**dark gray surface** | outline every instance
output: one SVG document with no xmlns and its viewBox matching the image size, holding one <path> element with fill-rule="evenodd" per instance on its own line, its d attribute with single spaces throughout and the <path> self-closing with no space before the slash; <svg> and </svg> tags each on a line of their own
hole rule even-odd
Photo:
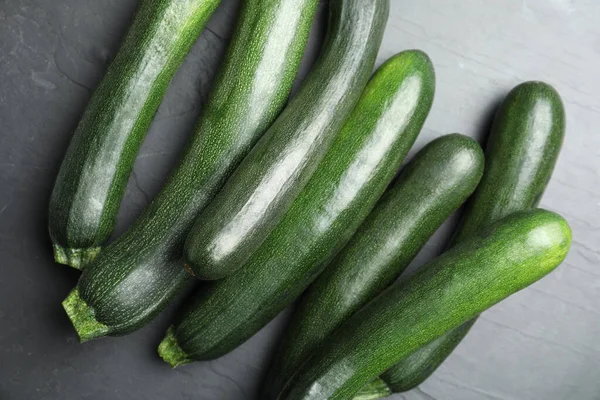
<svg viewBox="0 0 600 400">
<path fill-rule="evenodd" d="M 600 5 L 593 0 L 525 0 L 487 1 L 392 0 L 392 13 L 378 62 L 405 48 L 421 48 L 430 54 L 436 66 L 438 86 L 434 108 L 414 150 L 440 134 L 457 131 L 482 139 L 495 105 L 512 86 L 529 79 L 544 79 L 556 86 L 566 100 L 568 131 L 564 149 L 542 205 L 565 215 L 574 229 L 574 248 L 563 266 L 550 276 L 485 313 L 466 340 L 432 378 L 418 390 L 393 397 L 398 400 L 543 399 L 600 400 L 600 275 L 598 271 L 600 234 L 600 139 L 596 130 L 600 122 L 600 26 Z M 155 349 L 175 309 L 171 307 L 155 323 L 128 337 L 112 338 L 80 345 L 59 303 L 75 283 L 79 273 L 53 263 L 46 227 L 47 200 L 62 156 L 92 89 L 99 81 L 129 22 L 137 2 L 133 0 L 0 0 L 0 399 L 174 399 L 254 399 L 284 319 L 280 317 L 243 346 L 222 359 L 171 370 L 156 356 Z M 179 154 L 200 111 L 230 31 L 238 0 L 225 0 L 174 81 L 154 123 L 138 159 L 119 218 L 118 233 L 128 226 L 159 188 Z M 418 266 L 437 252 L 447 234 L 449 225 L 433 238 L 414 264 Z M 323 26 L 322 9 L 303 74 L 316 53 Z"/>
</svg>

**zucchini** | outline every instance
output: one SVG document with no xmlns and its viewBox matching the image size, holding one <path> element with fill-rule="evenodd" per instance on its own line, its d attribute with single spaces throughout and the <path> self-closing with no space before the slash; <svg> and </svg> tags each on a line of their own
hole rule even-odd
<svg viewBox="0 0 600 400">
<path fill-rule="evenodd" d="M 105 249 L 95 261 L 83 273 L 76 287 L 63 304 L 82 342 L 106 335 L 124 335 L 143 326 L 153 319 L 188 280 L 188 275 L 183 268 L 182 250 L 186 235 L 198 213 L 202 210 L 262 134 L 278 115 L 286 103 L 304 52 L 318 0 L 250 0 L 243 2 L 238 23 L 210 97 L 182 160 L 156 198 L 125 234 Z"/>
<path fill-rule="evenodd" d="M 565 114 L 563 104 L 559 94 L 548 84 L 541 82 L 526 82 L 514 88 L 507 96 L 499 110 L 493 124 L 486 150 L 486 166 L 482 180 L 473 197 L 468 202 L 461 222 L 452 243 L 458 243 L 482 228 L 514 212 L 533 208 L 537 206 L 549 181 L 563 142 L 565 131 Z M 382 376 L 394 392 L 407 391 L 419 385 L 433 373 L 452 352 L 469 330 L 475 321 L 471 321 L 456 329 L 447 333 L 399 363 Z"/>
<path fill-rule="evenodd" d="M 335 0 L 331 4 L 329 28 L 323 51 L 315 67 L 315 72 L 308 77 L 302 89 L 240 165 L 215 198 L 200 215 L 187 238 L 184 250 L 186 268 L 199 279 L 208 280 L 220 279 L 238 270 L 266 238 L 283 216 L 312 175 L 359 99 L 372 71 L 388 9 L 378 0 L 369 0 L 368 5 L 356 6 L 353 1 Z"/>
<path fill-rule="evenodd" d="M 349 317 L 395 281 L 398 275 L 405 269 L 436 230 L 473 193 L 483 174 L 484 158 L 480 145 L 472 139 L 457 133 L 440 137 L 430 143 L 405 167 L 393 187 L 389 189 L 349 243 L 305 293 L 298 304 L 267 378 L 264 398 L 274 398 L 299 365 L 339 326 Z"/>
<path fill-rule="evenodd" d="M 563 218 L 549 211 L 538 209 L 513 214 L 455 246 L 426 265 L 411 278 L 403 282 L 394 284 L 342 324 L 312 356 L 303 363 L 276 398 L 278 400 L 334 400 L 351 399 L 356 392 L 396 362 L 442 334 L 459 326 L 503 299 L 537 281 L 557 267 L 566 257 L 571 241 L 571 230 Z"/>
<path fill-rule="evenodd" d="M 383 64 L 366 87 L 358 105 L 311 179 L 280 223 L 242 269 L 232 276 L 206 285 L 193 293 L 159 347 L 159 354 L 173 367 L 196 360 L 214 359 L 230 351 L 249 338 L 291 303 L 317 276 L 340 248 L 347 242 L 382 194 L 414 142 L 431 107 L 435 86 L 433 68 L 427 56 L 419 51 L 402 53 Z M 380 0 L 366 3 L 356 0 L 343 0 L 348 6 L 376 10 L 377 19 L 369 22 L 379 27 L 373 37 L 364 40 L 374 46 L 378 46 L 387 13 L 388 2 Z M 343 21 L 344 30 L 367 23 L 361 19 Z"/>
<path fill-rule="evenodd" d="M 81 269 L 94 259 L 113 231 L 118 211 L 137 153 L 172 78 L 221 0 L 143 0 L 140 5 L 133 22 L 116 57 L 108 69 L 104 78 L 94 93 L 76 130 L 60 169 L 52 194 L 49 207 L 49 231 L 53 245 L 55 261 Z"/>
</svg>

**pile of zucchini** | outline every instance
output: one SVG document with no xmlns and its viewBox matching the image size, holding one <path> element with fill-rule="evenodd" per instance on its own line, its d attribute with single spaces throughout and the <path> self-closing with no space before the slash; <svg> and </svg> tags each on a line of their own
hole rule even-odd
<svg viewBox="0 0 600 400">
<path fill-rule="evenodd" d="M 543 82 L 526 82 L 511 90 L 498 111 L 484 152 L 475 140 L 460 134 L 443 135 L 429 143 L 400 170 L 432 107 L 435 89 L 435 69 L 425 52 L 406 50 L 385 61 L 371 77 L 388 16 L 389 0 L 330 0 L 327 36 L 318 59 L 296 95 L 288 99 L 307 41 L 319 0 L 247 0 L 242 2 L 238 23 L 211 94 L 184 155 L 153 202 L 124 234 L 107 244 L 136 154 L 171 79 L 220 0 L 142 0 L 131 28 L 119 52 L 94 95 L 76 131 L 57 178 L 50 204 L 49 229 L 57 261 L 84 271 L 63 305 L 81 341 L 130 333 L 149 323 L 184 287 L 201 278 L 158 347 L 159 355 L 172 366 L 221 357 L 246 341 L 295 300 L 299 299 L 261 392 L 260 400 L 375 399 L 412 389 L 429 377 L 465 336 L 481 312 L 545 276 L 565 260 L 572 236 L 567 222 L 557 214 L 537 208 L 557 160 L 565 132 L 564 108 L 558 92 Z M 397 279 L 441 224 L 466 203 L 459 225 L 445 252 L 408 277 Z"/>
</svg>

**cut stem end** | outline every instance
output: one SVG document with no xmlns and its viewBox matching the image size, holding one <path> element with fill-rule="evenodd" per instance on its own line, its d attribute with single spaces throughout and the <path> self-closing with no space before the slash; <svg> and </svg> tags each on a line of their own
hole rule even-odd
<svg viewBox="0 0 600 400">
<path fill-rule="evenodd" d="M 175 333 L 175 326 L 170 326 L 164 338 L 161 342 L 158 348 L 158 353 L 162 359 L 166 362 L 173 368 L 175 368 L 193 362 L 193 361 L 178 344 Z"/>
<path fill-rule="evenodd" d="M 94 311 L 80 296 L 78 288 L 76 286 L 62 303 L 63 307 L 72 323 L 81 343 L 91 340 L 103 337 L 109 334 L 110 330 L 107 326 L 99 322 L 95 318 Z"/>
<path fill-rule="evenodd" d="M 84 269 L 88 264 L 94 260 L 101 250 L 101 247 L 97 247 L 81 249 L 64 248 L 56 244 L 53 245 L 54 253 L 54 258 L 57 263 L 67 265 L 79 270 Z"/>
</svg>

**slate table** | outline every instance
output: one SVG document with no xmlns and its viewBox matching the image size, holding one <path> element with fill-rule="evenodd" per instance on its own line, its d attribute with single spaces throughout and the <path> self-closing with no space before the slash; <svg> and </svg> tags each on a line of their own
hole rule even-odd
<svg viewBox="0 0 600 400">
<path fill-rule="evenodd" d="M 430 54 L 437 71 L 437 93 L 433 109 L 413 152 L 438 135 L 457 131 L 484 140 L 498 102 L 517 83 L 538 78 L 554 85 L 563 95 L 568 116 L 568 129 L 563 151 L 541 206 L 563 213 L 574 230 L 574 243 L 568 259 L 556 272 L 485 313 L 464 342 L 435 375 L 418 389 L 392 398 L 399 400 L 589 400 L 600 399 L 600 136 L 600 4 L 594 0 L 391 0 L 391 15 L 377 63 L 404 49 L 419 48 Z M 276 342 L 286 320 L 285 313 L 237 350 L 221 359 L 171 370 L 154 353 L 173 313 L 175 304 L 148 327 L 128 337 L 108 339 L 79 345 L 60 304 L 79 276 L 77 272 L 53 263 L 46 225 L 47 203 L 57 170 L 73 130 L 92 91 L 101 78 L 130 21 L 137 3 L 133 0 L 0 0 L 0 400 L 214 399 L 219 400 L 254 399 Z M 225 0 L 172 84 L 137 160 L 119 218 L 118 233 L 123 231 L 156 193 L 178 157 L 205 100 L 235 19 L 238 1 Z M 318 51 L 326 20 L 326 2 L 322 2 L 301 75 L 306 74 Z M 414 263 L 419 265 L 441 250 L 455 218 L 433 238 Z"/>
</svg>

